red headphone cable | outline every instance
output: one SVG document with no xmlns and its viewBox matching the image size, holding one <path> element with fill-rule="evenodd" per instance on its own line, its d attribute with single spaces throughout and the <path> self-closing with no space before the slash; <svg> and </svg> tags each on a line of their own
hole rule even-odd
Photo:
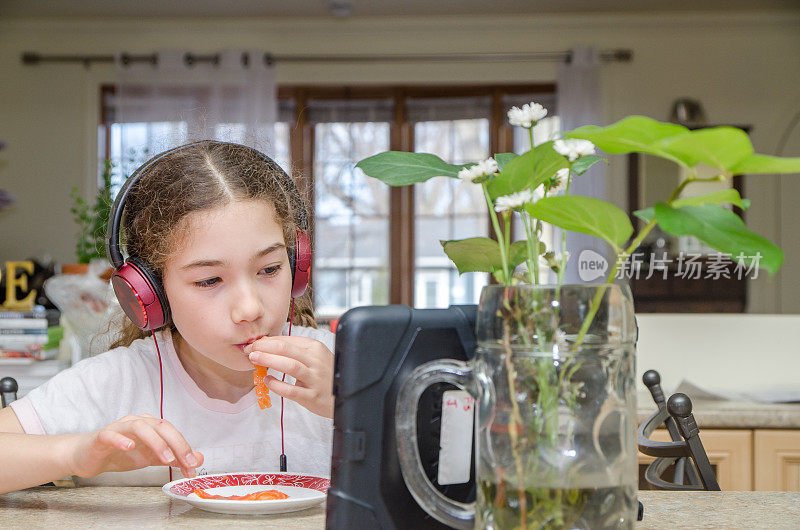
<svg viewBox="0 0 800 530">
<path fill-rule="evenodd" d="M 285 452 L 285 444 L 283 420 L 284 414 L 284 399 L 282 396 L 281 399 L 280 428 L 281 430 L 281 444 L 280 467 L 280 471 L 285 472 L 287 471 L 287 458 Z M 291 336 L 292 325 L 294 310 L 294 297 L 291 300 L 291 307 L 289 325 L 288 335 Z M 286 374 L 284 373 L 281 379 L 282 383 L 285 379 Z"/>
<path fill-rule="evenodd" d="M 159 348 L 157 342 L 155 332 L 154 330 L 151 330 L 151 334 L 155 345 L 158 357 L 159 363 L 160 392 L 160 405 L 159 409 L 160 419 L 164 420 L 163 419 L 163 375 L 162 360 Z M 169 480 L 171 483 L 173 479 L 171 466 L 169 466 Z"/>
<path fill-rule="evenodd" d="M 285 440 L 283 420 L 284 414 L 284 398 L 281 397 L 280 427 L 281 431 L 281 452 L 279 464 L 281 472 L 287 472 L 287 458 L 285 452 Z M 159 363 L 160 393 L 160 404 L 159 409 L 160 419 L 163 419 L 163 372 L 162 359 L 156 338 L 155 331 L 151 330 L 151 334 L 155 345 L 158 357 Z M 294 298 L 292 298 L 289 325 L 288 335 L 291 336 L 293 316 L 294 312 Z M 172 468 L 169 466 L 169 481 L 172 482 Z M 286 374 L 284 372 L 281 381 L 285 381 Z"/>
</svg>

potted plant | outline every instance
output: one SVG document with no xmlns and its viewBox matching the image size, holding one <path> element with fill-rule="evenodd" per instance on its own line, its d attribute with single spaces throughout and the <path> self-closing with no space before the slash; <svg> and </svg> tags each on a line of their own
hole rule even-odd
<svg viewBox="0 0 800 530">
<path fill-rule="evenodd" d="M 434 494 L 421 473 L 417 453 L 398 440 L 403 475 L 415 499 L 433 516 L 455 527 L 526 528 L 559 528 L 632 527 L 636 512 L 635 373 L 636 328 L 632 297 L 626 283 L 613 283 L 633 252 L 656 226 L 671 235 L 691 235 L 737 260 L 738 268 L 762 267 L 774 275 L 784 258 L 779 247 L 752 231 L 725 205 L 750 206 L 734 188 L 684 199 L 680 192 L 697 182 L 731 179 L 733 174 L 800 173 L 800 158 L 788 159 L 755 154 L 746 132 L 726 126 L 693 131 L 684 127 L 634 115 L 606 127 L 586 126 L 564 133 L 562 139 L 534 146 L 532 129 L 547 112 L 540 104 L 532 103 L 509 111 L 510 124 L 528 129 L 532 148 L 523 154 L 502 153 L 478 163 L 453 165 L 427 153 L 383 152 L 356 164 L 368 175 L 396 187 L 440 177 L 460 178 L 482 188 L 496 238 L 476 237 L 440 243 L 460 273 L 478 271 L 491 273 L 499 284 L 483 288 L 475 330 L 478 344 L 473 362 L 458 367 L 422 366 L 414 373 L 398 397 L 398 415 L 404 405 L 402 396 L 419 395 L 418 381 L 446 381 L 468 390 L 476 397 L 476 449 L 477 501 L 471 508 Z M 634 214 L 645 223 L 637 235 L 626 213 L 606 200 L 570 194 L 571 179 L 584 178 L 589 167 L 605 160 L 595 154 L 595 146 L 610 154 L 645 153 L 667 159 L 684 168 L 688 175 L 665 200 Z M 617 256 L 602 284 L 563 285 L 564 270 L 570 257 L 563 247 L 550 249 L 541 238 L 543 223 L 601 238 Z M 526 237 L 513 242 L 509 239 L 512 217 L 520 215 Z M 540 267 L 552 270 L 558 279 L 554 285 L 540 284 Z M 717 169 L 717 176 L 701 179 L 696 171 L 700 163 Z"/>
<path fill-rule="evenodd" d="M 114 164 L 111 160 L 105 159 L 103 168 L 102 177 L 103 185 L 99 188 L 92 205 L 80 195 L 78 187 L 73 187 L 71 194 L 74 203 L 71 209 L 74 219 L 79 228 L 78 238 L 76 242 L 76 256 L 78 260 L 77 264 L 62 264 L 62 273 L 86 273 L 89 264 L 92 260 L 105 259 L 105 237 L 111 206 L 113 202 L 111 195 L 111 181 L 113 174 Z"/>
</svg>

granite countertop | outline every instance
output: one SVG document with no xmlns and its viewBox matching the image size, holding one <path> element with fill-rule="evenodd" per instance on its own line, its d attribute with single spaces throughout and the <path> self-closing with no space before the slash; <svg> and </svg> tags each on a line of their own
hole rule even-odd
<svg viewBox="0 0 800 530">
<path fill-rule="evenodd" d="M 288 528 L 302 530 L 324 528 L 325 518 L 324 505 L 293 513 L 264 515 L 235 515 L 211 513 L 193 507 L 187 503 L 173 500 L 166 496 L 159 487 L 38 487 L 0 495 L 0 528 L 54 528 L 67 527 L 118 528 L 203 527 L 258 527 L 267 529 L 284 530 Z"/>
<path fill-rule="evenodd" d="M 210 513 L 192 507 L 184 502 L 171 500 L 156 487 L 114 487 L 50 488 L 41 487 L 0 495 L 0 528 L 59 527 L 135 527 L 139 528 L 182 527 L 244 527 L 255 526 L 278 529 L 322 529 L 325 525 L 324 505 L 295 513 L 270 515 L 231 515 Z M 636 528 L 784 528 L 797 527 L 800 516 L 800 492 L 689 492 L 639 491 L 639 498 L 644 506 L 644 518 Z"/>
<path fill-rule="evenodd" d="M 700 428 L 753 429 L 757 428 L 776 429 L 800 429 L 800 404 L 789 404 L 783 403 L 775 404 L 741 401 L 729 401 L 693 400 L 693 414 Z M 640 404 L 637 416 L 637 423 L 641 423 L 656 410 L 652 398 L 648 401 L 640 397 L 638 403 Z"/>
</svg>

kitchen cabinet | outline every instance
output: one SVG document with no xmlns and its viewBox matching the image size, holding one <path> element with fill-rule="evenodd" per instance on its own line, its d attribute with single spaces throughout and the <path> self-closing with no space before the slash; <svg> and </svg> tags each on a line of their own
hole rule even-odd
<svg viewBox="0 0 800 530">
<path fill-rule="evenodd" d="M 776 430 L 756 429 L 754 435 L 754 462 L 758 471 L 755 475 L 755 490 L 794 491 L 800 491 L 800 430 Z"/>
</svg>

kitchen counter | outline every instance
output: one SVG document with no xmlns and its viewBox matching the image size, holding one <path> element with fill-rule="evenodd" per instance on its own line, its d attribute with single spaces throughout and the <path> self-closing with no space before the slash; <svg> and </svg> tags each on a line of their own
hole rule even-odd
<svg viewBox="0 0 800 530">
<path fill-rule="evenodd" d="M 286 514 L 254 516 L 217 514 L 196 509 L 183 502 L 171 500 L 156 487 L 100 487 L 66 488 L 42 487 L 0 495 L 0 528 L 115 527 L 151 528 L 156 527 L 237 527 L 255 526 L 278 529 L 322 529 L 325 523 L 324 505 L 298 512 Z M 800 522 L 800 492 L 687 492 L 641 491 L 639 497 L 644 506 L 644 519 L 636 528 L 786 528 L 797 527 Z"/>
<path fill-rule="evenodd" d="M 753 429 L 800 429 L 800 404 L 787 404 L 783 403 L 775 404 L 740 401 L 727 401 L 693 400 L 693 413 L 702 434 L 702 428 Z M 651 398 L 639 395 L 638 425 L 655 411 L 655 405 Z"/>
</svg>

